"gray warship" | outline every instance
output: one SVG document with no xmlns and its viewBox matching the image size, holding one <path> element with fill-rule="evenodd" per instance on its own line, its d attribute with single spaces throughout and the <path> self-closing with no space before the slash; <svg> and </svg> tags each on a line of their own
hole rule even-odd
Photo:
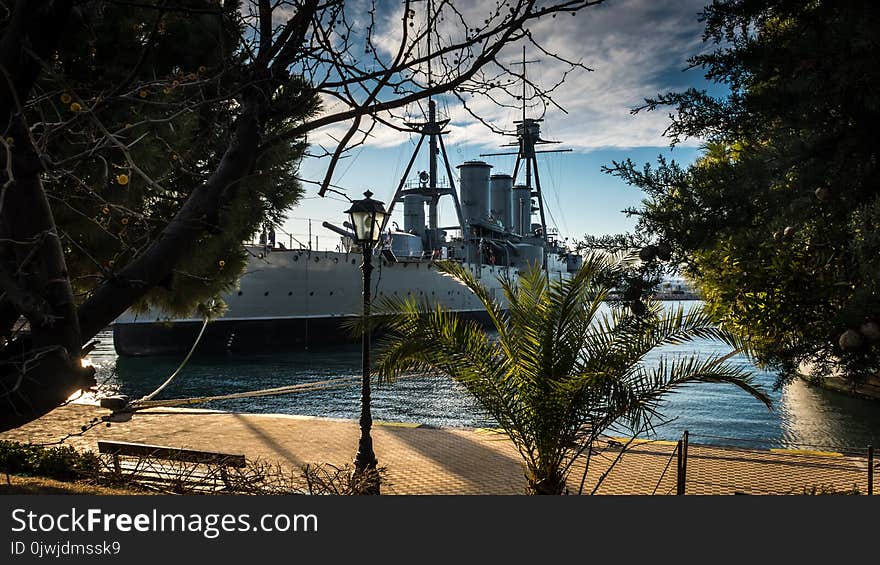
<svg viewBox="0 0 880 565">
<path fill-rule="evenodd" d="M 580 267 L 581 258 L 561 245 L 554 230 L 547 230 L 537 157 L 539 153 L 565 150 L 535 149 L 543 144 L 558 143 L 541 139 L 539 119 L 526 118 L 524 109 L 509 153 L 483 154 L 479 157 L 508 154 L 517 156 L 512 174 L 492 173 L 493 166 L 479 159 L 458 164 L 454 175 L 443 141 L 449 119 L 438 115 L 435 101 L 430 98 L 424 121 L 405 124 L 419 138 L 389 205 L 382 243 L 375 248 L 372 297 L 418 297 L 440 304 L 466 318 L 488 323 L 488 317 L 477 298 L 463 284 L 436 271 L 437 260 L 459 261 L 487 286 L 492 295 L 502 299 L 498 277 L 505 275 L 514 279 L 520 272 L 534 265 L 546 270 L 549 277 L 563 278 Z M 222 297 L 228 306 L 225 315 L 204 325 L 202 318 L 168 318 L 155 311 L 140 315 L 128 311 L 112 324 L 115 349 L 120 356 L 141 356 L 186 353 L 198 339 L 198 353 L 239 353 L 266 352 L 325 346 L 359 339 L 343 326 L 346 321 L 362 314 L 360 255 L 348 225 L 340 227 L 324 222 L 324 226 L 342 238 L 337 252 L 285 248 L 268 235 L 257 245 L 245 245 L 251 257 L 237 290 Z M 459 225 L 439 226 L 438 203 L 445 198 L 452 200 Z M 403 205 L 404 229 L 387 224 L 396 205 Z M 416 172 L 412 168 L 427 140 L 428 169 Z"/>
</svg>

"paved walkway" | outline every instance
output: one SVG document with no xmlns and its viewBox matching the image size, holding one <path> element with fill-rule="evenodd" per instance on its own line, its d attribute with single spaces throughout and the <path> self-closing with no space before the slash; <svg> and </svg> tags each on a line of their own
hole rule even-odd
<svg viewBox="0 0 880 565">
<path fill-rule="evenodd" d="M 360 430 L 354 421 L 295 416 L 222 413 L 186 410 L 154 409 L 136 413 L 129 421 L 97 426 L 80 436 L 70 437 L 63 442 L 81 449 L 96 450 L 97 440 L 104 439 L 245 454 L 248 458 L 298 467 L 308 463 L 329 463 L 340 467 L 353 461 Z M 388 469 L 384 494 L 523 494 L 526 486 L 520 457 L 512 443 L 504 436 L 490 430 L 425 427 L 377 422 L 373 429 L 374 448 L 380 465 Z M 805 452 L 748 450 L 690 444 L 688 452 L 686 494 L 773 494 L 800 493 L 813 487 L 832 487 L 840 490 L 856 488 L 867 493 L 867 458 Z M 631 445 L 596 490 L 596 485 L 620 453 L 619 448 L 605 443 L 591 458 L 590 468 L 584 481 L 584 492 L 602 494 L 675 494 L 675 444 L 670 442 L 646 442 Z M 53 443 L 110 411 L 87 405 L 69 405 L 15 430 L 0 434 L 0 439 L 39 443 Z M 584 469 L 583 462 L 571 472 L 569 492 L 578 492 Z"/>
</svg>

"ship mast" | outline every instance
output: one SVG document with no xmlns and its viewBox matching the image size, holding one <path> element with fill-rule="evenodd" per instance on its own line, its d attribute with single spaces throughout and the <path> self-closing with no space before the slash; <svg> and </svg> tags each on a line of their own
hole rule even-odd
<svg viewBox="0 0 880 565">
<path fill-rule="evenodd" d="M 520 76 L 522 80 L 522 90 L 521 99 L 522 117 L 520 121 L 515 121 L 517 142 L 504 146 L 518 147 L 517 152 L 488 153 L 479 154 L 482 157 L 508 155 L 516 155 L 517 159 L 514 167 L 513 178 L 515 183 L 521 167 L 525 170 L 525 186 L 529 188 L 531 197 L 537 198 L 537 210 L 540 216 L 541 230 L 541 237 L 546 245 L 548 241 L 544 202 L 542 194 L 541 185 L 537 162 L 536 153 L 547 153 L 570 152 L 570 149 L 536 150 L 536 145 L 555 144 L 562 142 L 545 140 L 540 137 L 540 123 L 543 119 L 528 118 L 526 112 L 526 65 L 540 61 L 526 61 L 526 49 L 523 45 L 522 62 L 512 64 L 517 65 L 522 65 L 522 72 Z M 534 175 L 534 186 L 532 179 Z"/>
<path fill-rule="evenodd" d="M 419 134 L 419 139 L 413 151 L 390 204 L 385 223 L 389 221 L 395 205 L 409 195 L 416 195 L 424 197 L 428 205 L 428 230 L 426 234 L 426 248 L 437 249 L 442 240 L 438 217 L 438 203 L 441 196 L 449 195 L 453 199 L 461 231 L 465 234 L 465 227 L 461 207 L 456 190 L 452 171 L 442 136 L 448 132 L 443 129 L 450 122 L 448 118 L 438 119 L 436 104 L 432 93 L 428 99 L 428 110 L 425 122 L 405 122 L 410 132 Z M 419 173 L 419 185 L 414 188 L 406 188 L 406 182 L 426 137 L 428 138 L 428 171 Z M 427 1 L 427 88 L 431 90 L 433 83 L 431 60 L 431 34 L 432 0 Z M 447 175 L 448 186 L 440 186 L 438 175 L 438 157 L 442 157 L 443 164 Z"/>
</svg>

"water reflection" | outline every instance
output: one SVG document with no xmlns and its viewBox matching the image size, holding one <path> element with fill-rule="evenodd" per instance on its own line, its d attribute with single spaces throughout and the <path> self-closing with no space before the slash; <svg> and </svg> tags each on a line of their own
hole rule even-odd
<svg viewBox="0 0 880 565">
<path fill-rule="evenodd" d="M 868 444 L 877 446 L 880 439 L 880 402 L 854 398 L 838 392 L 820 389 L 803 381 L 794 381 L 785 387 L 780 405 L 782 431 L 786 440 L 792 443 L 806 444 L 821 449 L 823 445 L 844 446 L 842 438 L 849 438 L 849 446 L 862 447 Z"/>
</svg>

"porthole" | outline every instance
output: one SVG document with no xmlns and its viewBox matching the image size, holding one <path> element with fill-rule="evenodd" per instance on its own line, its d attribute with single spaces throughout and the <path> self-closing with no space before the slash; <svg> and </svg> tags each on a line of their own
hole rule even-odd
<svg viewBox="0 0 880 565">
<path fill-rule="evenodd" d="M 317 255 L 314 259 L 316 263 L 319 262 L 320 259 Z"/>
<path fill-rule="evenodd" d="M 238 296 L 242 296 L 243 295 L 243 291 L 239 290 L 237 293 Z"/>
<path fill-rule="evenodd" d="M 338 258 L 335 258 L 333 259 L 334 263 L 338 263 Z"/>
<path fill-rule="evenodd" d="M 293 258 L 294 261 L 298 261 L 299 257 L 298 255 L 295 255 Z"/>
<path fill-rule="evenodd" d="M 330 291 L 329 294 L 331 296 L 333 296 L 333 291 Z"/>
<path fill-rule="evenodd" d="M 356 264 L 356 260 L 354 259 L 353 258 L 351 262 L 353 265 Z"/>
<path fill-rule="evenodd" d="M 269 295 L 269 291 L 265 291 L 264 294 L 264 296 L 268 296 Z"/>
<path fill-rule="evenodd" d="M 293 295 L 292 291 L 289 291 L 288 294 L 288 296 L 292 296 Z"/>
<path fill-rule="evenodd" d="M 314 291 L 310 291 L 309 294 L 309 296 L 313 296 L 314 295 Z"/>
</svg>

